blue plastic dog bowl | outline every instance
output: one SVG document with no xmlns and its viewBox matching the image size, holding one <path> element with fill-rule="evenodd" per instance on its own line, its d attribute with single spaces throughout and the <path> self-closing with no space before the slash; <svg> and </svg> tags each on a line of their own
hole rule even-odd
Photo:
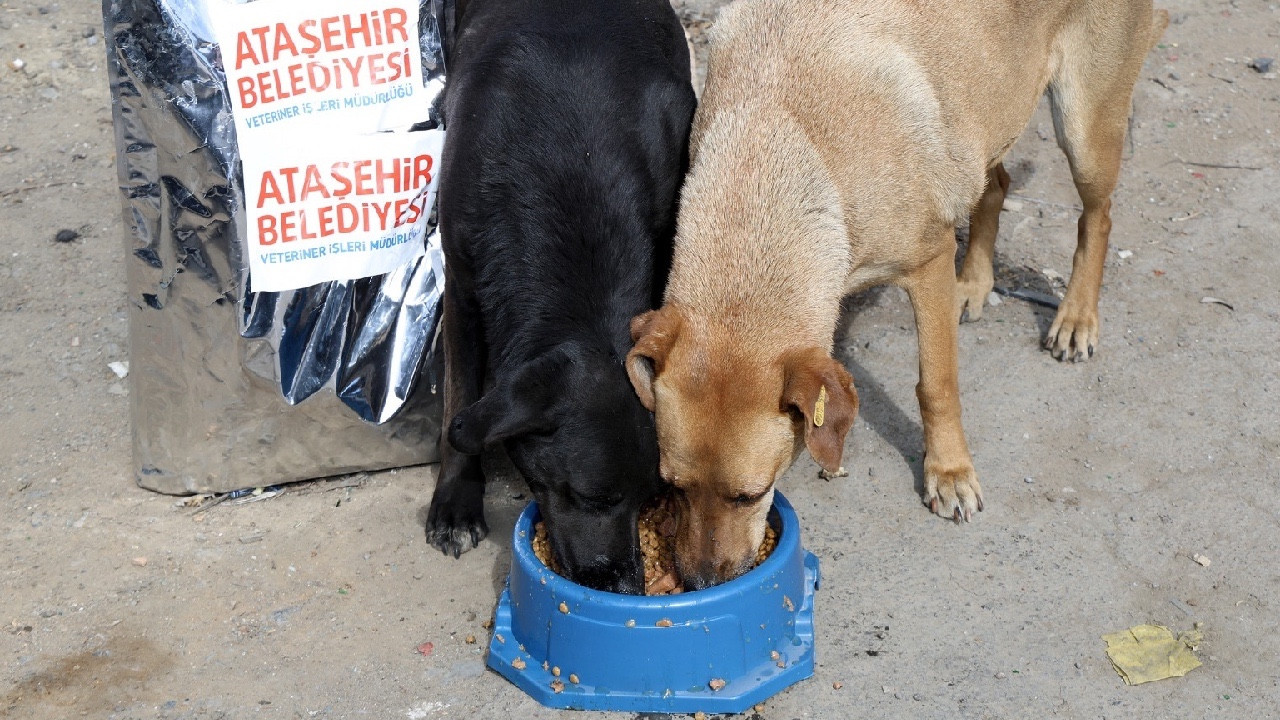
<svg viewBox="0 0 1280 720">
<path fill-rule="evenodd" d="M 557 708 L 668 713 L 740 713 L 814 673 L 813 598 L 819 580 L 818 559 L 801 547 L 796 513 L 782 495 L 776 493 L 771 520 L 779 530 L 778 545 L 762 564 L 734 580 L 707 589 L 668 596 L 630 596 L 594 590 L 572 583 L 549 570 L 535 555 L 530 544 L 540 512 L 533 502 L 521 514 L 514 528 L 512 570 L 498 604 L 487 664 L 547 707 Z"/>
</svg>

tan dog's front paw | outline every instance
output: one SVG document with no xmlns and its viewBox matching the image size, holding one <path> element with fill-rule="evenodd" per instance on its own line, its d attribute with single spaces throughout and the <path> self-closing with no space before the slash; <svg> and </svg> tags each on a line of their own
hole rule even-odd
<svg viewBox="0 0 1280 720">
<path fill-rule="evenodd" d="M 975 471 L 972 466 L 951 470 L 944 470 L 925 466 L 925 481 L 926 487 L 925 502 L 934 513 L 942 517 L 952 518 L 957 522 L 971 520 L 974 513 L 982 511 L 984 507 L 981 490 Z"/>
<path fill-rule="evenodd" d="M 956 290 L 956 315 L 960 323 L 981 320 L 983 313 L 983 309 L 994 286 L 993 281 L 970 281 L 960 278 L 957 283 Z"/>
<path fill-rule="evenodd" d="M 1044 345 L 1057 360 L 1083 361 L 1093 356 L 1098 343 L 1099 331 L 1099 323 L 1096 305 L 1086 307 L 1086 303 L 1072 303 L 1069 297 L 1060 307 L 1046 338 Z"/>
</svg>

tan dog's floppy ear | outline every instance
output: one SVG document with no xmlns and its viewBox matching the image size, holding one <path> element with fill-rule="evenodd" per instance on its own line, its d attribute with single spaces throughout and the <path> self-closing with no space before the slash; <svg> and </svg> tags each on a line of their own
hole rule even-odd
<svg viewBox="0 0 1280 720">
<path fill-rule="evenodd" d="M 679 326 L 679 317 L 667 307 L 660 310 L 647 312 L 632 319 L 630 326 L 631 337 L 635 345 L 626 357 L 626 369 L 637 394 L 643 405 L 652 412 L 655 406 L 654 389 L 654 380 L 661 372 L 667 355 L 675 339 Z"/>
<path fill-rule="evenodd" d="M 784 358 L 785 381 L 782 400 L 784 409 L 794 408 L 805 416 L 805 444 L 817 463 L 827 472 L 836 472 L 840 466 L 845 438 L 857 414 L 858 400 L 851 375 L 843 366 L 820 348 L 814 347 L 788 353 Z"/>
</svg>

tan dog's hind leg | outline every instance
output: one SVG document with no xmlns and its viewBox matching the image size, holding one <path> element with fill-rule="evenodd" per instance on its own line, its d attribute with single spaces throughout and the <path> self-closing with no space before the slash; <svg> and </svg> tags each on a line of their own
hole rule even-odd
<svg viewBox="0 0 1280 720">
<path fill-rule="evenodd" d="M 969 242 L 959 276 L 956 297 L 956 314 L 961 322 L 981 320 L 987 298 L 994 286 L 993 267 L 994 247 L 997 240 L 999 217 L 1011 179 L 1002 164 L 998 163 L 988 171 L 985 191 L 970 217 Z"/>
<path fill-rule="evenodd" d="M 1093 127 L 1079 137 L 1067 136 L 1064 146 L 1070 160 L 1074 180 L 1082 201 L 1083 211 L 1078 222 L 1078 241 L 1067 291 L 1045 340 L 1045 347 L 1059 360 L 1083 360 L 1092 356 L 1098 344 L 1099 328 L 1098 301 L 1111 228 L 1111 194 L 1116 184 L 1120 163 L 1124 133 L 1123 124 L 1116 130 L 1111 119 L 1101 118 L 1086 124 Z M 1126 108 L 1128 97 L 1125 93 Z"/>
<path fill-rule="evenodd" d="M 1063 63 L 1048 89 L 1058 142 L 1067 156 L 1083 209 L 1078 225 L 1078 241 L 1067 291 L 1045 340 L 1045 346 L 1058 360 L 1082 360 L 1092 356 L 1099 341 L 1098 301 L 1111 228 L 1111 195 L 1116 186 L 1130 110 L 1133 87 L 1149 47 L 1147 34 L 1163 30 L 1164 15 L 1146 10 L 1134 23 L 1146 23 L 1142 33 L 1121 30 L 1109 40 L 1087 38 L 1090 28 L 1080 28 L 1076 40 L 1066 42 Z"/>
<path fill-rule="evenodd" d="M 966 521 L 983 508 L 981 491 L 962 427 L 958 380 L 958 330 L 952 310 L 957 290 L 954 266 L 955 243 L 953 227 L 938 230 L 937 244 L 947 249 L 911 273 L 902 281 L 913 305 L 918 334 L 920 377 L 917 392 L 921 413 L 925 445 L 924 471 L 926 504 L 938 515 Z"/>
</svg>

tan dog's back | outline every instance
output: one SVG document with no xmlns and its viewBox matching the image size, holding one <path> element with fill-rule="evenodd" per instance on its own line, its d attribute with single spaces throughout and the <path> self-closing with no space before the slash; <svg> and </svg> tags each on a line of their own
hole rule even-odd
<svg viewBox="0 0 1280 720">
<path fill-rule="evenodd" d="M 800 126 L 810 145 L 820 153 L 831 182 L 845 193 L 842 209 L 854 247 L 854 263 L 876 260 L 875 246 L 914 235 L 913 229 L 885 221 L 918 217 L 921 200 L 931 201 L 938 220 L 953 225 L 963 222 L 983 192 L 987 169 L 1001 158 L 1020 134 L 1042 94 L 1067 62 L 1091 62 L 1090 74 L 1100 91 L 1111 91 L 1108 77 L 1127 74 L 1134 54 L 1119 50 L 1153 33 L 1150 0 L 1111 2 L 1067 0 L 973 3 L 955 0 L 938 2 L 809 0 L 742 0 L 726 9 L 712 31 L 707 87 L 690 142 L 695 159 L 702 137 L 725 109 L 736 114 L 760 110 L 759 122 L 776 123 L 781 112 Z M 854 279 L 854 287 L 884 280 L 876 277 Z M 744 157 L 760 155 L 757 147 L 739 153 Z M 1111 58 L 1097 49 L 1118 48 Z M 897 259 L 905 247 L 887 249 Z"/>
</svg>

